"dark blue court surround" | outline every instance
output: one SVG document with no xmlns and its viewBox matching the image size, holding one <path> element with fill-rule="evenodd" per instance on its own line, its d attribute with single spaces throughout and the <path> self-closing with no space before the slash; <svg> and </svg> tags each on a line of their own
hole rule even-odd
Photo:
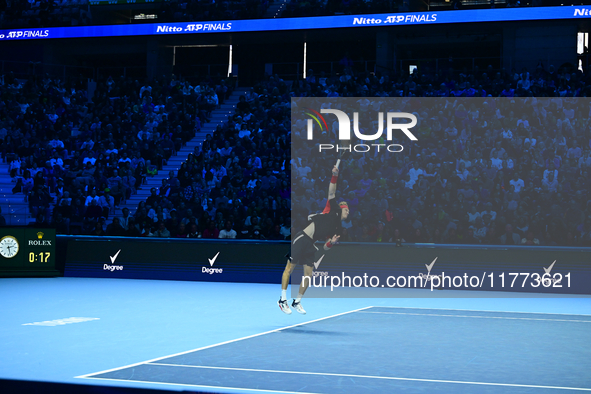
<svg viewBox="0 0 591 394">
<path fill-rule="evenodd" d="M 591 316 L 550 314 L 382 307 L 371 307 L 230 342 L 107 372 L 83 376 L 87 378 L 203 386 L 213 388 L 319 393 L 364 393 L 387 392 L 426 393 L 543 393 L 591 391 Z"/>
</svg>

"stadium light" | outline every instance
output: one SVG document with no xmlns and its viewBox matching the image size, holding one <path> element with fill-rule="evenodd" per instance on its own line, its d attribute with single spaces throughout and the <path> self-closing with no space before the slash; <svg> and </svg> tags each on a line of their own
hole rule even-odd
<svg viewBox="0 0 591 394">
<path fill-rule="evenodd" d="M 585 48 L 588 48 L 588 45 L 589 33 L 585 32 L 579 32 L 577 36 L 577 52 L 578 54 L 582 54 L 585 52 Z"/>
<path fill-rule="evenodd" d="M 232 54 L 233 48 L 231 44 L 229 47 L 229 58 L 228 75 L 227 75 L 229 78 L 232 72 Z"/>
<path fill-rule="evenodd" d="M 304 51 L 303 70 L 303 78 L 305 81 L 307 74 L 307 44 L 308 43 L 304 42 Z"/>
</svg>

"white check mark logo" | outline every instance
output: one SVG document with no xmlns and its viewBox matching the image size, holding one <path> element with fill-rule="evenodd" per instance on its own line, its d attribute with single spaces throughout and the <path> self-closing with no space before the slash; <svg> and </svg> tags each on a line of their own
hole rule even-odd
<svg viewBox="0 0 591 394">
<path fill-rule="evenodd" d="M 556 260 L 547 268 L 543 267 L 546 274 L 550 274 L 551 271 L 553 267 L 556 262 Z"/>
<path fill-rule="evenodd" d="M 318 269 L 318 267 L 320 264 L 320 263 L 324 257 L 326 255 L 322 255 L 318 261 L 314 263 L 315 269 Z"/>
<path fill-rule="evenodd" d="M 118 256 L 121 251 L 120 249 L 114 256 L 110 256 L 111 263 L 113 264 L 117 258 Z"/>
<path fill-rule="evenodd" d="M 215 262 L 217 258 L 220 253 L 219 251 L 214 257 L 213 259 L 208 259 L 208 260 L 210 264 L 210 266 L 214 266 L 213 265 Z"/>
<path fill-rule="evenodd" d="M 438 257 L 436 257 L 432 262 L 432 263 L 428 265 L 426 263 L 425 265 L 428 271 L 428 275 L 429 275 L 431 270 L 435 263 Z"/>
</svg>

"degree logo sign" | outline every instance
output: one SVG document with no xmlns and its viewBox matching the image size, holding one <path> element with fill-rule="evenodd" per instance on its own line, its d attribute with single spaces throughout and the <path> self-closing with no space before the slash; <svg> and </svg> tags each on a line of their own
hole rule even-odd
<svg viewBox="0 0 591 394">
<path fill-rule="evenodd" d="M 121 249 L 120 248 L 113 256 L 109 256 L 110 262 L 111 260 L 111 265 L 107 264 L 104 264 L 103 270 L 108 270 L 112 272 L 116 270 L 123 270 L 123 266 L 121 265 L 116 265 L 114 264 L 121 251 Z"/>
<path fill-rule="evenodd" d="M 216 260 L 220 253 L 219 251 L 212 259 L 207 258 L 210 264 L 210 267 L 202 267 L 202 273 L 211 274 L 209 275 L 215 274 L 219 274 L 223 273 L 223 269 L 221 268 L 212 268 Z"/>
</svg>

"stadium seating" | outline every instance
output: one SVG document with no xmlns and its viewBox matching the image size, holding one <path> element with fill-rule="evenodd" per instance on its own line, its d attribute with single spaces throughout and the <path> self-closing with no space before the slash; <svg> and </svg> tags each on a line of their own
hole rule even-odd
<svg viewBox="0 0 591 394">
<path fill-rule="evenodd" d="M 49 27 L 86 25 L 91 24 L 92 19 L 88 0 L 30 0 L 28 1 L 0 1 L 0 28 L 4 29 L 13 28 L 26 28 Z"/>
<path fill-rule="evenodd" d="M 530 6 L 566 6 L 572 4 L 538 0 L 525 1 L 511 0 L 463 0 L 423 2 L 412 2 L 408 0 L 392 1 L 375 0 L 371 1 L 353 0 L 332 1 L 266 0 L 223 1 L 207 2 L 192 0 L 148 2 L 139 4 L 123 1 L 115 2 L 80 0 L 39 0 L 17 1 L 0 0 L 0 29 L 113 24 L 226 20 L 270 18 L 391 13 L 425 11 L 451 11 L 461 9 L 479 9 Z M 137 18 L 120 16 L 130 14 L 145 16 Z"/>
<path fill-rule="evenodd" d="M 490 70 L 437 75 L 387 76 L 353 72 L 350 79 L 340 75 L 317 76 L 311 71 L 306 81 L 287 82 L 274 75 L 250 89 L 234 90 L 223 80 L 205 80 L 194 88 L 188 81 L 160 80 L 144 84 L 123 77 L 101 81 L 90 103 L 83 85 L 46 78 L 17 81 L 9 75 L 2 78 L 0 110 L 6 120 L 0 125 L 3 158 L 1 184 L 3 213 L 13 225 L 37 220 L 36 225 L 54 225 L 60 232 L 115 235 L 217 237 L 283 239 L 290 236 L 291 199 L 298 209 L 293 212 L 296 229 L 309 213 L 320 211 L 324 205 L 326 172 L 313 163 L 299 163 L 290 159 L 290 98 L 303 96 L 398 97 L 519 97 L 581 97 L 589 95 L 589 79 L 575 70 L 540 67 L 520 74 L 494 73 Z M 421 154 L 399 156 L 390 173 L 379 179 L 369 179 L 362 170 L 344 166 L 348 180 L 338 190 L 352 208 L 352 219 L 346 222 L 344 240 L 388 242 L 485 243 L 494 244 L 508 242 L 547 245 L 591 245 L 591 204 L 586 203 L 589 189 L 590 139 L 573 128 L 540 130 L 533 125 L 483 136 L 472 134 L 461 125 L 442 124 L 422 137 Z M 38 90 L 49 98 L 43 106 L 18 93 Z M 474 184 L 473 175 L 490 171 L 489 181 Z M 114 216 L 125 222 L 125 232 L 110 223 Z M 158 232 L 158 221 L 164 221 L 168 233 Z M 531 162 L 520 159 L 527 150 Z M 135 225 L 129 226 L 125 207 Z M 499 169 L 490 169 L 490 158 Z M 491 149 L 500 151 L 498 159 Z M 528 118 L 530 125 L 539 120 Z"/>
</svg>

